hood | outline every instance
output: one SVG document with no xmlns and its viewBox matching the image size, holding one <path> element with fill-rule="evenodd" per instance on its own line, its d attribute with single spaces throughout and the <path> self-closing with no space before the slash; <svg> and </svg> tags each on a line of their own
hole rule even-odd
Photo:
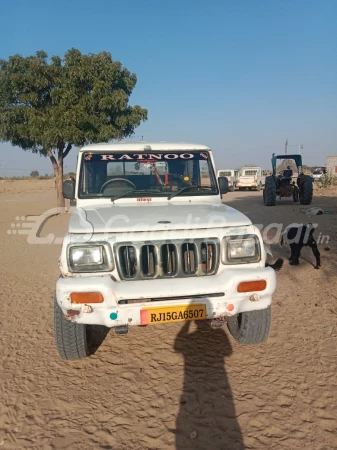
<svg viewBox="0 0 337 450">
<path fill-rule="evenodd" d="M 200 229 L 204 228 L 208 229 L 251 225 L 251 221 L 243 214 L 233 208 L 223 204 L 199 204 L 193 205 L 184 203 L 180 204 L 167 202 L 159 204 L 143 205 L 108 204 L 80 207 L 75 209 L 71 217 L 69 225 L 69 233 L 94 233 L 137 231 L 158 231 L 173 230 Z"/>
</svg>

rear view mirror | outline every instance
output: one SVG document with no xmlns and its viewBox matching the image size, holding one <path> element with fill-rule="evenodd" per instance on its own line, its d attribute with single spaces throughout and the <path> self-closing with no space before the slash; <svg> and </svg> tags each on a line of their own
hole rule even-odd
<svg viewBox="0 0 337 450">
<path fill-rule="evenodd" d="M 75 197 L 75 182 L 72 180 L 67 180 L 63 182 L 63 194 L 64 198 L 71 200 L 73 200 Z"/>
<path fill-rule="evenodd" d="M 227 177 L 219 177 L 218 180 L 220 192 L 221 195 L 228 193 L 229 190 L 228 179 Z"/>
</svg>

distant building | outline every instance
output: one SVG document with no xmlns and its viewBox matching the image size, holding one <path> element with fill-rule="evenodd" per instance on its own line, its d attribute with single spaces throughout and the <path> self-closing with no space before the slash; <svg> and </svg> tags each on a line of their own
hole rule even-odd
<svg viewBox="0 0 337 450">
<path fill-rule="evenodd" d="M 334 176 L 337 176 L 337 155 L 326 156 L 326 172 Z"/>
</svg>

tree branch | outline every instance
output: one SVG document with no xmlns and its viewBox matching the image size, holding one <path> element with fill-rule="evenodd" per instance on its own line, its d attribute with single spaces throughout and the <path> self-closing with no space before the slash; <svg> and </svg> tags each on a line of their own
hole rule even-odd
<svg viewBox="0 0 337 450">
<path fill-rule="evenodd" d="M 56 159 L 51 150 L 49 148 L 46 152 L 50 159 L 52 163 L 54 169 L 57 168 L 58 164 Z"/>
<path fill-rule="evenodd" d="M 70 151 L 72 147 L 72 145 L 70 144 L 68 144 L 64 152 L 63 153 L 63 158 L 65 158 L 68 154 Z"/>
</svg>

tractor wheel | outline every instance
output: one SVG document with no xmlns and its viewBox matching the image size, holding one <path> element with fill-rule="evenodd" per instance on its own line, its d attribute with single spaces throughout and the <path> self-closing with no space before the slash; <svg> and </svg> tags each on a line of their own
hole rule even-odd
<svg viewBox="0 0 337 450">
<path fill-rule="evenodd" d="M 275 206 L 276 202 L 276 186 L 274 178 L 271 176 L 266 177 L 264 193 L 265 205 L 268 206 Z"/>
<path fill-rule="evenodd" d="M 302 180 L 300 188 L 300 193 L 299 195 L 300 199 L 300 203 L 303 205 L 310 205 L 312 201 L 313 195 L 313 183 L 312 179 L 309 175 L 305 175 Z"/>
</svg>

